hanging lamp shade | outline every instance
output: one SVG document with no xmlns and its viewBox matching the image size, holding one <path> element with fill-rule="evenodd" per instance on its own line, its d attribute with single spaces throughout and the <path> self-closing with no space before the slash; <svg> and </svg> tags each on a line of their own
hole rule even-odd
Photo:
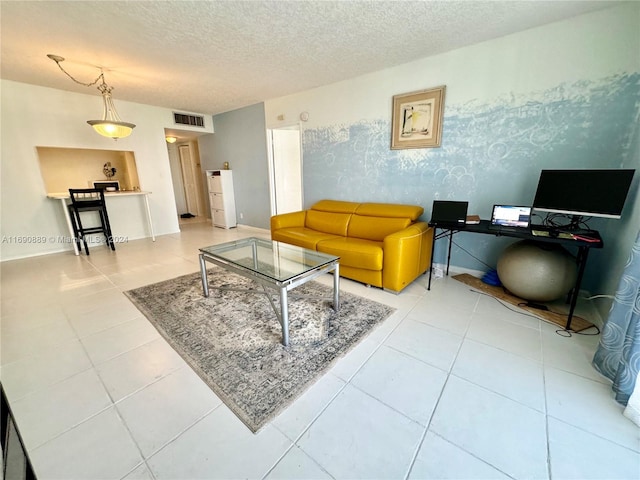
<svg viewBox="0 0 640 480">
<path fill-rule="evenodd" d="M 121 121 L 113 102 L 111 94 L 112 88 L 107 85 L 104 78 L 104 74 L 102 70 L 96 79 L 90 83 L 85 83 L 77 80 L 61 66 L 61 62 L 65 61 L 65 58 L 54 54 L 48 54 L 47 57 L 54 61 L 63 73 L 76 83 L 88 87 L 95 85 L 100 81 L 103 82 L 97 87 L 103 98 L 104 107 L 102 120 L 90 120 L 86 122 L 92 126 L 97 133 L 103 136 L 115 139 L 127 137 L 131 134 L 135 124 Z"/>
<path fill-rule="evenodd" d="M 103 97 L 104 108 L 102 120 L 90 120 L 86 122 L 92 126 L 97 133 L 106 137 L 115 139 L 127 137 L 131 134 L 135 124 L 122 121 L 116 111 L 111 94 L 112 87 L 107 86 L 103 79 L 103 84 L 97 86 Z"/>
</svg>

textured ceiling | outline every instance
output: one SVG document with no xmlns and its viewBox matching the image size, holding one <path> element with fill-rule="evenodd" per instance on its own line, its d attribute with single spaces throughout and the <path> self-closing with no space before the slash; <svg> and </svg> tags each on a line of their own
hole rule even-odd
<svg viewBox="0 0 640 480">
<path fill-rule="evenodd" d="M 113 98 L 192 112 L 215 114 L 346 79 L 613 5 L 619 2 L 602 1 L 282 1 L 66 1 L 4 1 L 0 2 L 1 40 L 1 78 L 65 90 L 99 95 L 98 90 L 74 84 L 46 55 L 52 53 L 66 58 L 62 65 L 75 77 L 87 83 L 96 78 L 102 66 L 107 83 L 114 87 Z"/>
</svg>

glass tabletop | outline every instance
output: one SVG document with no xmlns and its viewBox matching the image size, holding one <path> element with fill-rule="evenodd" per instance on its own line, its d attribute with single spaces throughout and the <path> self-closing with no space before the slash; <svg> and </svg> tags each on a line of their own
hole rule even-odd
<svg viewBox="0 0 640 480">
<path fill-rule="evenodd" d="M 280 242 L 255 238 L 248 238 L 221 244 L 200 248 L 203 254 L 238 267 L 249 270 L 279 282 L 283 282 L 338 261 L 339 257 Z"/>
</svg>

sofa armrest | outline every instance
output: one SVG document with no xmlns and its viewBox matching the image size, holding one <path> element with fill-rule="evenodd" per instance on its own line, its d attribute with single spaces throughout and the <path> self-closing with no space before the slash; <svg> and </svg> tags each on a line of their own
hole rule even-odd
<svg viewBox="0 0 640 480">
<path fill-rule="evenodd" d="M 433 232 L 426 222 L 417 222 L 402 230 L 389 235 L 383 240 L 383 289 L 399 292 L 420 275 L 426 272 L 429 267 L 433 242 Z"/>
<path fill-rule="evenodd" d="M 270 224 L 271 232 L 280 229 L 284 228 L 297 227 L 304 227 L 305 223 L 306 215 L 306 211 L 299 211 L 272 216 L 270 220 Z"/>
</svg>

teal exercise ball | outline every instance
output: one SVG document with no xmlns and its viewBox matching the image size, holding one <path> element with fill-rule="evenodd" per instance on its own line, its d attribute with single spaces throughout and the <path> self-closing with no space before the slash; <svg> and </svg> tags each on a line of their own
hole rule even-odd
<svg viewBox="0 0 640 480">
<path fill-rule="evenodd" d="M 577 277 L 577 266 L 575 258 L 565 249 L 559 245 L 524 240 L 512 244 L 505 249 L 499 258 L 497 266 L 498 277 L 506 289 L 514 295 L 523 299 L 538 302 L 547 302 L 555 300 L 567 294 L 575 284 Z"/>
</svg>

